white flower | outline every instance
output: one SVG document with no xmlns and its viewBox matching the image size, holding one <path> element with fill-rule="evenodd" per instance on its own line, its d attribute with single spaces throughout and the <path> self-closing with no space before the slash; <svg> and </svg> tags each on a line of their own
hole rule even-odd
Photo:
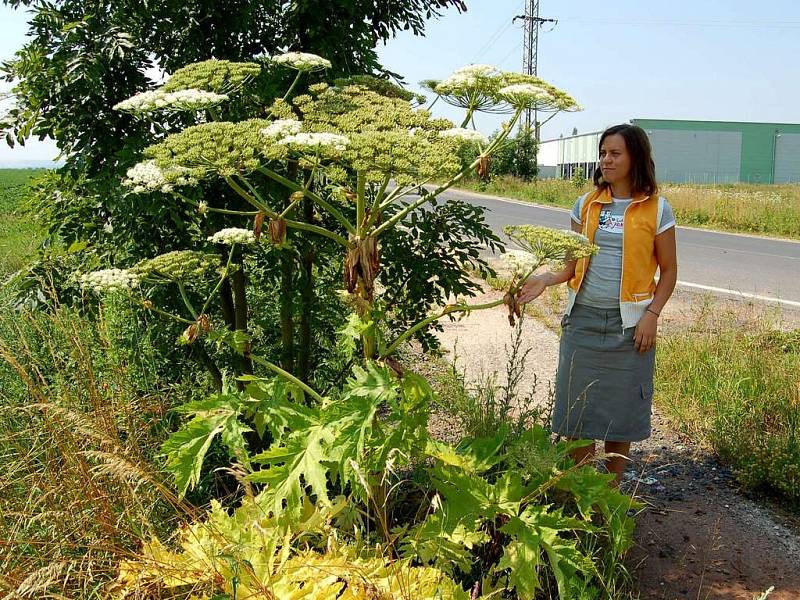
<svg viewBox="0 0 800 600">
<path fill-rule="evenodd" d="M 458 69 L 452 74 L 467 77 L 498 77 L 502 72 L 496 67 L 492 65 L 478 64 L 471 64 Z"/>
<path fill-rule="evenodd" d="M 203 200 L 198 203 L 198 212 L 201 216 L 205 216 L 209 210 L 209 206 L 207 201 Z"/>
<path fill-rule="evenodd" d="M 270 60 L 274 62 L 299 71 L 310 71 L 321 70 L 331 68 L 331 62 L 315 54 L 300 52 L 289 52 L 274 57 Z"/>
<path fill-rule="evenodd" d="M 468 93 L 470 90 L 487 88 L 497 84 L 494 82 L 503 74 L 500 70 L 493 66 L 476 64 L 459 68 L 436 86 L 435 90 L 440 93 L 445 94 L 457 94 Z"/>
<path fill-rule="evenodd" d="M 82 287 L 90 289 L 99 294 L 106 292 L 129 290 L 139 285 L 139 279 L 134 273 L 124 269 L 111 268 L 96 271 L 82 275 L 79 279 Z"/>
<path fill-rule="evenodd" d="M 349 138 L 342 135 L 330 133 L 298 133 L 282 138 L 278 143 L 284 145 L 288 145 L 296 149 L 302 150 L 331 149 L 341 153 L 350 142 Z"/>
<path fill-rule="evenodd" d="M 439 136 L 453 138 L 466 142 L 475 142 L 484 144 L 488 142 L 487 138 L 481 133 L 477 131 L 464 128 L 453 128 L 441 131 L 440 130 Z"/>
<path fill-rule="evenodd" d="M 141 193 L 147 191 L 155 191 L 163 189 L 168 184 L 165 178 L 162 169 L 156 165 L 154 161 L 150 160 L 136 164 L 127 171 L 127 178 L 122 182 L 125 187 L 132 187 L 135 193 Z"/>
<path fill-rule="evenodd" d="M 197 185 L 197 179 L 187 176 L 189 169 L 178 166 L 173 166 L 165 170 L 161 168 L 152 160 L 147 160 L 132 166 L 126 173 L 127 177 L 122 182 L 123 186 L 130 188 L 133 193 L 159 192 L 166 193 L 172 192 L 175 185 Z"/>
<path fill-rule="evenodd" d="M 507 250 L 501 257 L 514 276 L 521 277 L 528 275 L 539 266 L 540 261 L 535 255 L 529 252 L 518 250 Z"/>
<path fill-rule="evenodd" d="M 510 104 L 518 106 L 526 106 L 531 104 L 550 100 L 553 96 L 546 88 L 532 84 L 525 83 L 521 84 L 515 84 L 503 87 L 498 92 L 499 97 L 509 102 Z"/>
<path fill-rule="evenodd" d="M 225 228 L 215 233 L 207 239 L 214 243 L 230 245 L 235 243 L 242 244 L 251 244 L 255 243 L 255 236 L 253 232 L 249 230 L 240 228 Z"/>
<path fill-rule="evenodd" d="M 165 92 L 159 89 L 140 93 L 115 105 L 114 110 L 122 111 L 137 114 L 152 112 L 164 109 L 179 111 L 180 110 L 200 110 L 214 106 L 229 99 L 227 95 L 195 89 L 187 89 L 170 92 Z"/>
<path fill-rule="evenodd" d="M 260 133 L 266 137 L 271 138 L 282 138 L 290 135 L 300 133 L 302 125 L 300 121 L 293 119 L 281 119 L 273 121 L 269 126 L 260 130 Z"/>
</svg>

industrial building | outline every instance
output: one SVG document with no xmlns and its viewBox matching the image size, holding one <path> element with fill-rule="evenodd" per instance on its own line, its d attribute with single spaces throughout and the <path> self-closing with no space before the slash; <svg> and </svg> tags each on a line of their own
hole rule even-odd
<svg viewBox="0 0 800 600">
<path fill-rule="evenodd" d="M 652 143 L 658 181 L 678 183 L 800 183 L 800 124 L 642 119 L 634 119 L 630 123 L 643 127 Z M 587 178 L 591 178 L 598 167 L 598 143 L 602 130 L 590 133 L 567 136 L 541 142 L 539 151 L 540 177 L 570 178 L 579 167 Z"/>
</svg>

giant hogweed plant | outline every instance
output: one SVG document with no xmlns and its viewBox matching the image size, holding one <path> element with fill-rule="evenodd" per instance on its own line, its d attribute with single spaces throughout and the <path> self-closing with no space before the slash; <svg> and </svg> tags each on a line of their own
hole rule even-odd
<svg viewBox="0 0 800 600">
<path fill-rule="evenodd" d="M 605 537 L 614 557 L 622 554 L 630 541 L 629 500 L 607 487 L 608 477 L 568 464 L 569 444 L 551 445 L 544 430 L 534 427 L 520 440 L 507 440 L 505 431 L 492 440 L 465 440 L 455 448 L 431 439 L 427 432 L 428 408 L 434 394 L 424 378 L 403 370 L 392 356 L 405 340 L 444 317 L 507 304 L 511 323 L 520 312 L 515 298 L 525 278 L 544 262 L 572 260 L 596 250 L 581 236 L 526 225 L 505 231 L 523 249 L 512 257 L 515 274 L 503 299 L 477 306 L 458 300 L 389 339 L 386 334 L 386 309 L 379 283 L 381 239 L 471 171 L 483 169 L 527 108 L 554 113 L 578 108 L 569 96 L 540 80 L 475 64 L 432 86 L 438 97 L 467 109 L 461 128 L 412 106 L 401 93 L 380 93 L 380 86 L 317 83 L 300 95 L 292 95 L 303 77 L 328 66 L 323 57 L 291 52 L 271 60 L 269 69 L 292 68 L 297 74 L 285 95 L 270 102 L 257 119 L 223 120 L 225 106 L 262 72 L 260 64 L 211 61 L 188 66 L 176 73 L 163 88 L 135 96 L 115 107 L 143 117 L 157 111 L 191 111 L 202 121 L 145 149 L 145 161 L 130 170 L 124 184 L 133 194 L 157 191 L 176 195 L 202 213 L 217 212 L 240 219 L 250 226 L 220 230 L 206 241 L 229 248 L 223 265 L 205 248 L 182 250 L 142 261 L 131 269 L 109 269 L 83 275 L 83 283 L 101 293 L 111 290 L 139 295 L 145 307 L 187 325 L 180 342 L 202 348 L 205 341 L 231 347 L 243 357 L 237 386 L 225 385 L 208 352 L 201 350 L 221 392 L 179 408 L 191 418 L 162 447 L 181 494 L 198 483 L 205 456 L 214 441 L 226 448 L 246 494 L 232 535 L 217 530 L 213 513 L 194 538 L 209 537 L 198 549 L 185 539 L 183 553 L 172 553 L 156 545 L 147 547 L 142 560 L 126 566 L 121 576 L 124 593 L 141 584 L 171 588 L 191 584 L 234 595 L 246 583 L 257 594 L 273 587 L 294 555 L 308 566 L 308 552 L 315 547 L 350 567 L 358 560 L 410 561 L 433 570 L 423 572 L 453 597 L 464 596 L 454 582 L 470 585 L 474 595 L 504 588 L 531 599 L 552 581 L 561 597 L 591 597 L 605 582 L 581 536 Z M 341 246 L 345 289 L 354 312 L 340 334 L 340 347 L 353 366 L 346 383 L 319 392 L 251 347 L 243 255 L 287 247 L 290 228 L 319 236 Z M 415 517 L 400 517 L 393 497 L 405 471 L 423 463 L 432 488 L 421 488 Z M 253 209 L 235 210 L 193 197 L 189 190 L 205 181 L 223 181 Z M 495 139 L 488 141 L 469 126 L 480 111 L 507 112 L 512 116 Z M 146 297 L 155 285 L 173 285 L 186 307 L 185 315 L 169 314 Z M 212 322 L 207 309 L 224 285 L 232 289 L 227 326 Z M 456 156 L 461 144 L 478 141 L 480 152 L 465 169 Z M 148 558 L 189 569 L 177 578 L 145 566 Z M 570 517 L 550 502 L 558 490 L 569 493 L 575 514 Z M 339 576 L 324 585 L 359 597 L 356 585 Z M 268 565 L 258 570 L 248 557 L 254 547 L 263 548 Z M 302 524 L 310 509 L 330 514 L 306 530 Z M 298 210 L 309 205 L 326 219 L 298 219 Z M 381 593 L 391 593 L 393 583 L 377 577 Z M 596 512 L 607 521 L 603 531 L 591 521 Z M 347 549 L 331 551 L 333 540 L 344 540 Z M 254 436 L 266 450 L 251 452 Z M 447 181 L 429 190 L 426 183 Z"/>
</svg>

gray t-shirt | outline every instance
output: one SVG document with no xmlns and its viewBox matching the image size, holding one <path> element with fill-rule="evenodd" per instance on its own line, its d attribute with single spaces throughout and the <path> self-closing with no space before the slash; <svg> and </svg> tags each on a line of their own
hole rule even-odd
<svg viewBox="0 0 800 600">
<path fill-rule="evenodd" d="M 622 241 L 624 212 L 633 199 L 621 199 L 613 198 L 611 205 L 601 208 L 599 223 L 594 242 L 600 248 L 597 254 L 591 258 L 585 277 L 575 301 L 576 303 L 604 309 L 612 309 L 618 307 L 619 303 L 622 263 Z M 674 212 L 667 201 L 661 197 L 663 204 L 657 235 L 675 226 Z M 581 208 L 586 196 L 582 196 L 576 201 L 570 218 L 577 224 L 581 224 Z"/>
</svg>

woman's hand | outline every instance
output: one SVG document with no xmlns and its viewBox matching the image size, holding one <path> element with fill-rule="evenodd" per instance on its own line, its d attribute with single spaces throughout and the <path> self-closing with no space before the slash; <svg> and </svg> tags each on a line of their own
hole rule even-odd
<svg viewBox="0 0 800 600">
<path fill-rule="evenodd" d="M 654 313 L 647 311 L 641 318 L 635 329 L 634 340 L 634 346 L 637 351 L 644 353 L 654 347 L 657 335 L 657 321 L 658 317 Z"/>
<path fill-rule="evenodd" d="M 546 274 L 530 276 L 523 285 L 519 293 L 517 300 L 518 304 L 524 304 L 533 300 L 542 294 L 548 285 Z"/>
</svg>

